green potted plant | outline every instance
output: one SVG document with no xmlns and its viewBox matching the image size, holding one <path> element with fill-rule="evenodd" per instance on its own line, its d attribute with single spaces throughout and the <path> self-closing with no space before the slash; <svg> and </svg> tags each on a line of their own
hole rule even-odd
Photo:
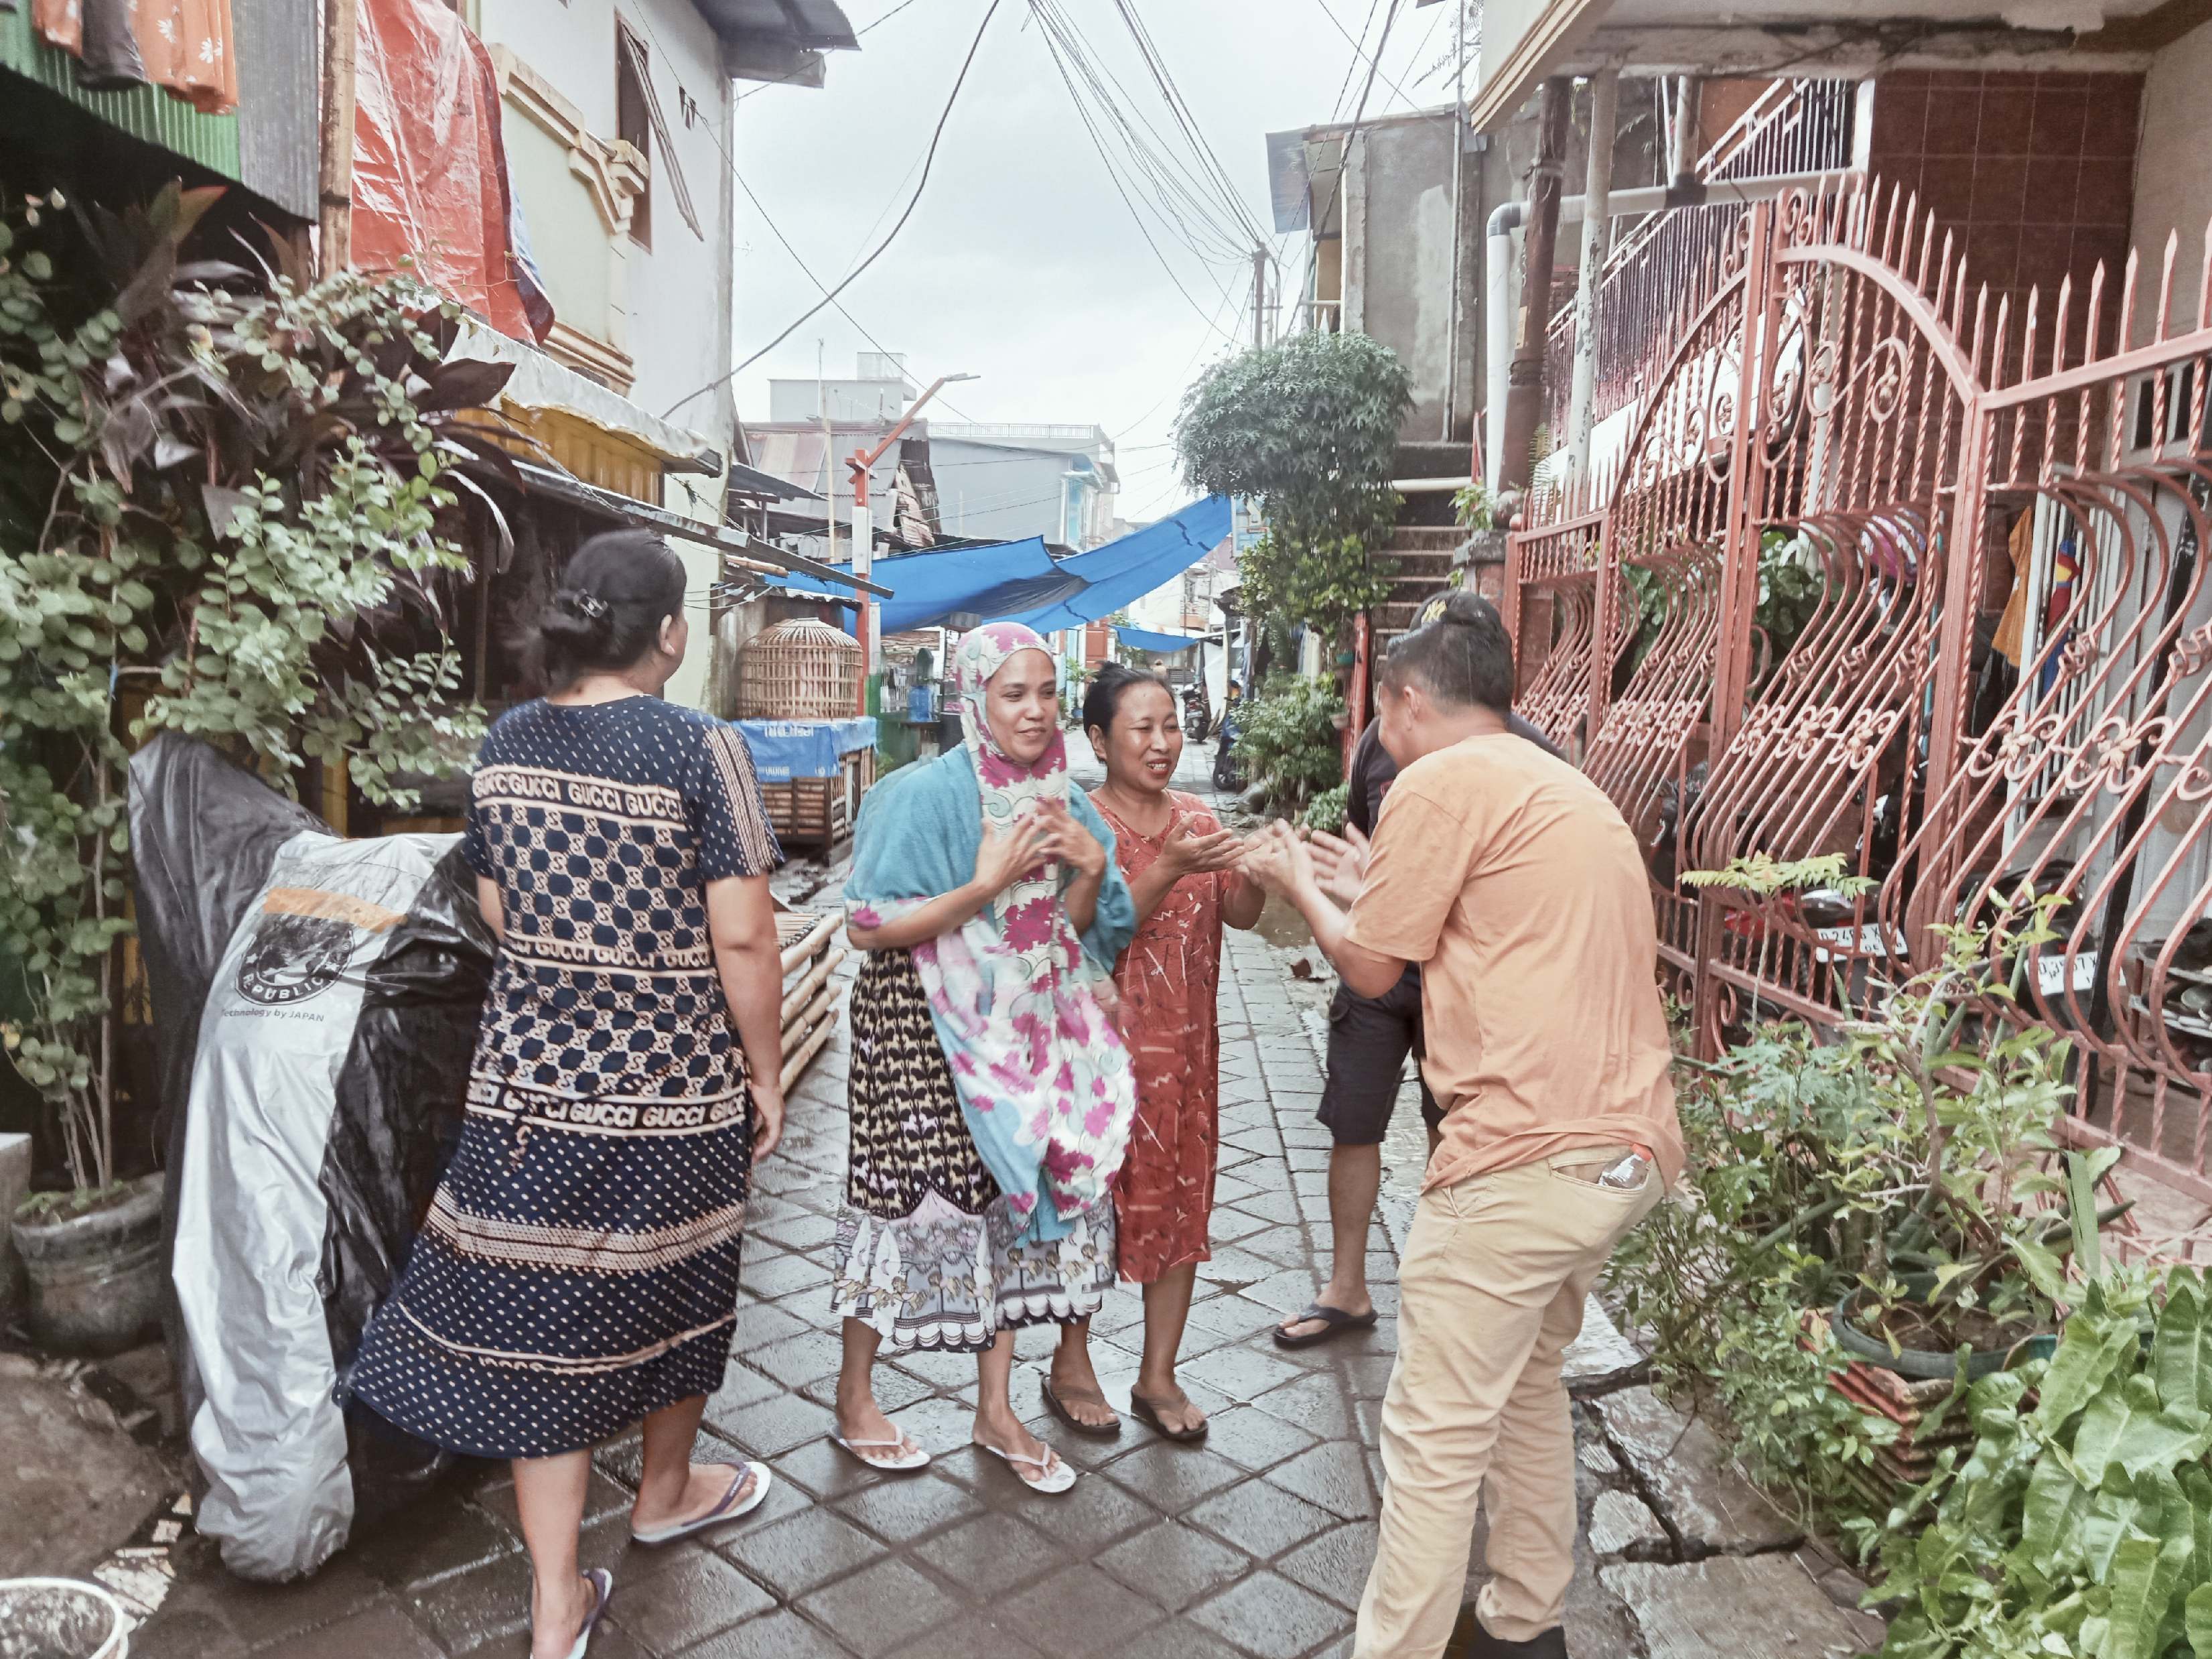
<svg viewBox="0 0 2212 1659">
<path fill-rule="evenodd" d="M 187 235 L 218 193 L 170 186 L 141 213 L 75 213 L 56 196 L 0 208 L 0 960 L 19 963 L 28 1012 L 0 1030 L 6 1059 L 51 1106 L 65 1188 L 33 1194 L 11 1221 L 30 1276 L 33 1331 L 52 1346 L 88 1352 L 128 1346 L 154 1321 L 161 1292 L 160 1173 L 132 1176 L 117 1146 L 118 1052 L 130 852 L 125 765 L 132 742 L 161 730 L 192 735 L 286 782 L 307 758 L 341 765 L 368 799 L 407 804 L 398 778 L 446 773 L 465 762 L 483 721 L 461 699 L 460 659 L 444 628 L 470 560 L 447 532 L 466 469 L 513 468 L 495 443 L 506 430 L 481 410 L 511 372 L 506 366 L 447 359 L 462 315 L 416 283 L 346 274 L 320 282 L 180 258 Z"/>
</svg>

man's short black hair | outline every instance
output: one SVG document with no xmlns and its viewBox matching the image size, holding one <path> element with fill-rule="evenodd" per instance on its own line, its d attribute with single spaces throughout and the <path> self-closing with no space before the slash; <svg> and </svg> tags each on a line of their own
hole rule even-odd
<svg viewBox="0 0 2212 1659">
<path fill-rule="evenodd" d="M 1438 702 L 1453 708 L 1478 704 L 1504 715 L 1511 710 L 1515 679 L 1512 646 L 1498 611 L 1490 601 L 1475 593 L 1461 590 L 1448 592 L 1435 618 L 1399 638 L 1384 652 L 1378 678 L 1388 688 L 1397 689 L 1410 682 L 1419 683 Z M 1433 599 L 1417 615 L 1427 615 L 1439 609 Z"/>
</svg>

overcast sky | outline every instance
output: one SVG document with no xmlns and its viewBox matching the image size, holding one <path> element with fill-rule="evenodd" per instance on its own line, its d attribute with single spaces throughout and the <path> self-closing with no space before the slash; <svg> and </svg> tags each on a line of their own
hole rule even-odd
<svg viewBox="0 0 2212 1659">
<path fill-rule="evenodd" d="M 1124 517 L 1149 519 L 1186 501 L 1166 444 L 1181 389 L 1222 351 L 1251 286 L 1249 260 L 1206 262 L 1164 235 L 1161 244 L 1188 300 L 1145 242 L 1063 84 L 1029 0 L 1001 0 L 945 133 L 922 202 L 892 247 L 840 298 L 883 348 L 905 352 L 916 383 L 963 371 L 983 379 L 949 389 L 951 419 L 1098 423 L 1118 441 Z M 952 81 L 991 0 L 842 0 L 862 50 L 831 54 L 825 89 L 740 85 L 737 159 L 747 183 L 814 274 L 834 285 L 897 217 Z M 1265 134 L 1349 115 L 1365 72 L 1346 33 L 1374 42 L 1392 0 L 1133 0 L 1134 6 L 1255 222 L 1271 231 Z M 822 296 L 740 191 L 738 202 L 736 356 L 742 361 Z M 1399 0 L 1368 114 L 1448 102 L 1450 70 L 1418 79 L 1451 52 L 1451 4 Z M 820 351 L 831 377 L 851 375 L 855 351 L 873 349 L 851 321 L 826 309 L 737 380 L 740 416 L 765 418 L 769 378 L 812 377 Z M 1164 134 L 1172 122 L 1110 0 L 1059 0 L 1124 89 L 1130 111 Z M 1301 234 L 1275 242 L 1293 289 L 1304 273 Z M 948 514 L 966 480 L 939 477 Z"/>
</svg>

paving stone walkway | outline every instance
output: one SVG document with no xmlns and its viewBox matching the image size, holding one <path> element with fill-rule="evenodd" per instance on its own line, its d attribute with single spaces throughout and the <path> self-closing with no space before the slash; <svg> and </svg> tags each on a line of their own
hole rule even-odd
<svg viewBox="0 0 2212 1659">
<path fill-rule="evenodd" d="M 617 1588 L 595 1659 L 827 1659 L 832 1656 L 1008 1659 L 1114 1654 L 1124 1659 L 1289 1659 L 1346 1654 L 1378 1511 L 1377 1415 L 1395 1353 L 1397 1254 L 1419 1164 L 1418 1126 L 1392 1143 L 1389 1200 L 1371 1232 L 1369 1268 L 1382 1317 L 1372 1332 L 1291 1354 L 1273 1346 L 1269 1328 L 1310 1297 L 1328 1250 L 1327 1133 L 1313 1121 L 1322 1083 L 1313 1021 L 1319 990 L 1292 977 L 1286 952 L 1258 935 L 1231 933 L 1224 971 L 1221 1158 L 1213 1240 L 1185 1344 L 1187 1388 L 1213 1419 L 1202 1448 L 1172 1446 L 1132 1422 L 1110 1443 L 1073 1436 L 1042 1409 L 1037 1372 L 1053 1335 L 1021 1336 L 1014 1396 L 1036 1431 L 1085 1472 L 1071 1495 L 1042 1498 L 968 1444 L 975 1368 L 968 1356 L 914 1356 L 878 1364 L 879 1399 L 937 1458 L 926 1474 L 896 1478 L 866 1470 L 827 1443 L 839 1348 L 826 1309 L 845 1151 L 846 1042 L 842 1030 L 794 1091 L 785 1146 L 759 1172 L 732 1364 L 708 1410 L 703 1452 L 765 1458 L 778 1478 L 764 1508 L 744 1523 L 657 1552 L 628 1545 L 625 1514 L 639 1462 L 634 1439 L 597 1454 L 583 1560 L 614 1569 Z M 1577 1408 L 1589 1530 L 1570 1620 L 1578 1659 L 1721 1653 L 1748 1658 L 1851 1652 L 1869 1631 L 1821 1593 L 1790 1528 L 1741 1482 L 1712 1472 L 1708 1446 L 1677 1447 L 1682 1426 L 1632 1380 L 1635 1352 L 1601 1322 L 1577 1351 L 1583 1391 L 1603 1396 Z M 203 1541 L 179 1549 L 178 1587 L 132 1647 L 150 1659 L 255 1653 L 341 1659 L 523 1655 L 528 1577 L 505 1469 L 483 1468 L 349 1548 L 306 1585 L 270 1590 L 230 1580 Z M 1096 1319 L 1092 1346 L 1109 1396 L 1122 1403 L 1137 1370 L 1141 1303 L 1124 1286 Z M 1192 750 L 1188 787 L 1211 751 Z"/>
</svg>

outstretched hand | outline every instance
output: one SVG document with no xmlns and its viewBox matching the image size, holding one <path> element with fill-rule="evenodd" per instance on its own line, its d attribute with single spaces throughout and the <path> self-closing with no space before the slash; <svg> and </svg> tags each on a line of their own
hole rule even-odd
<svg viewBox="0 0 2212 1659">
<path fill-rule="evenodd" d="M 1193 814 L 1179 813 L 1170 824 L 1160 856 L 1160 861 L 1178 879 L 1186 875 L 1209 873 L 1237 869 L 1243 860 L 1246 845 L 1241 838 L 1224 828 L 1205 834 L 1196 833 Z"/>
<path fill-rule="evenodd" d="M 1273 821 L 1246 842 L 1241 868 L 1243 874 L 1278 896 L 1290 896 L 1314 876 L 1314 867 L 1310 850 L 1281 820 Z"/>
<path fill-rule="evenodd" d="M 1368 837 L 1355 826 L 1346 823 L 1343 837 L 1324 831 L 1310 831 L 1309 844 L 1316 880 L 1325 893 L 1347 909 L 1357 900 L 1364 885 L 1371 850 Z"/>
</svg>

